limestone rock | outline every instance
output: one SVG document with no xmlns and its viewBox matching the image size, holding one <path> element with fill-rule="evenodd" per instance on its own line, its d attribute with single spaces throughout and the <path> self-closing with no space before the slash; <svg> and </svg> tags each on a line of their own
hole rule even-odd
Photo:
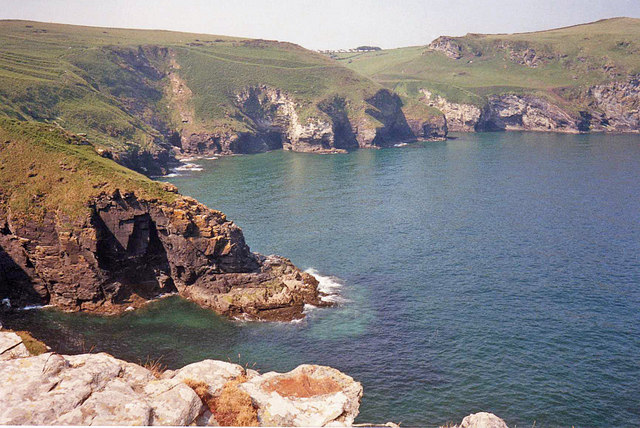
<svg viewBox="0 0 640 428">
<path fill-rule="evenodd" d="M 282 374 L 272 372 L 253 378 L 238 386 L 250 396 L 258 411 L 258 418 L 261 425 L 274 426 L 325 426 L 330 424 L 334 426 L 348 426 L 352 424 L 358 412 L 362 392 L 362 386 L 350 377 L 330 367 L 306 365 L 302 365 L 288 373 Z"/>
<path fill-rule="evenodd" d="M 481 108 L 471 104 L 457 103 L 451 102 L 440 96 L 433 93 L 426 89 L 420 89 L 424 96 L 424 100 L 427 104 L 440 110 L 444 115 L 446 119 L 446 125 L 449 132 L 474 132 L 481 116 L 482 112 Z"/>
<path fill-rule="evenodd" d="M 180 369 L 165 373 L 163 377 L 177 381 L 183 382 L 189 379 L 206 383 L 209 390 L 208 392 L 213 396 L 217 395 L 226 383 L 245 374 L 244 369 L 240 365 L 214 360 L 205 360 L 190 364 Z"/>
<path fill-rule="evenodd" d="M 153 425 L 183 426 L 192 423 L 201 413 L 203 409 L 203 403 L 193 390 L 184 383 L 178 380 L 171 380 L 164 379 L 160 380 L 154 380 L 150 382 L 145 386 L 143 391 L 148 398 L 148 402 L 153 410 Z"/>
<path fill-rule="evenodd" d="M 458 42 L 453 38 L 446 36 L 441 36 L 431 42 L 428 46 L 430 50 L 442 52 L 447 56 L 454 59 L 458 59 L 462 57 L 462 48 Z"/>
<path fill-rule="evenodd" d="M 22 339 L 16 334 L 12 332 L 0 332 L 0 361 L 4 361 L 13 359 L 27 357 L 31 355 L 23 343 Z"/>
<path fill-rule="evenodd" d="M 272 372 L 263 375 L 235 364 L 211 360 L 194 363 L 174 371 L 167 371 L 158 379 L 150 371 L 136 364 L 125 362 L 104 353 L 69 356 L 47 353 L 40 355 L 7 360 L 0 363 L 0 424 L 57 425 L 169 425 L 174 426 L 195 425 L 204 426 L 218 425 L 210 399 L 217 399 L 223 395 L 224 387 L 229 384 L 246 394 L 247 405 L 255 408 L 261 426 L 350 426 L 357 416 L 363 387 L 350 377 L 330 367 L 305 365 L 283 374 Z M 189 383 L 206 383 L 209 398 L 199 397 Z M 0 340 L 12 333 L 0 332 Z"/>
<path fill-rule="evenodd" d="M 0 385 L 0 424 L 61 425 L 189 425 L 202 413 L 202 403 L 193 390 L 180 381 L 154 378 L 149 371 L 139 366 L 116 359 L 106 353 L 69 356 L 47 353 L 35 357 L 21 358 L 3 362 L 0 366 L 0 378 L 4 380 Z"/>
<path fill-rule="evenodd" d="M 473 414 L 469 415 L 464 418 L 459 427 L 462 428 L 508 428 L 506 423 L 501 419 L 495 415 L 491 413 L 485 412 L 480 412 Z"/>
</svg>

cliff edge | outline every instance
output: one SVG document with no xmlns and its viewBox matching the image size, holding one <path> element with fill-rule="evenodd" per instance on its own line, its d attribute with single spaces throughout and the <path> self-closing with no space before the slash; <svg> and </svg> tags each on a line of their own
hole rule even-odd
<svg viewBox="0 0 640 428">
<path fill-rule="evenodd" d="M 112 313 L 139 306 L 161 294 L 176 293 L 216 312 L 233 317 L 266 320 L 289 320 L 303 317 L 304 304 L 321 304 L 315 278 L 295 267 L 289 260 L 276 256 L 264 256 L 250 251 L 240 228 L 224 215 L 178 193 L 173 185 L 153 181 L 100 156 L 93 147 L 81 138 L 49 125 L 5 120 L 0 121 L 0 299 L 8 298 L 14 305 L 49 304 L 65 309 Z"/>
</svg>

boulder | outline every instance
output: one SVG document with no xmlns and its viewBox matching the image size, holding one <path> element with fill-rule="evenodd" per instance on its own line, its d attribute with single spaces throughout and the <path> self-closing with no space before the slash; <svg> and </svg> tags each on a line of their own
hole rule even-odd
<svg viewBox="0 0 640 428">
<path fill-rule="evenodd" d="M 213 396 L 217 395 L 226 383 L 245 374 L 244 369 L 240 365 L 214 360 L 205 360 L 190 364 L 178 370 L 166 372 L 162 377 L 182 382 L 189 380 L 197 382 L 204 382 L 208 387 L 208 392 Z"/>
<path fill-rule="evenodd" d="M 467 415 L 462 421 L 459 427 L 462 428 L 508 428 L 506 423 L 502 419 L 495 415 L 491 413 L 485 412 L 478 412 L 478 413 Z"/>
<path fill-rule="evenodd" d="M 9 360 L 0 364 L 0 378 L 4 380 L 0 385 L 0 424 L 59 425 L 187 425 L 193 422 L 202 411 L 202 403 L 193 390 L 181 382 L 173 380 L 156 380 L 147 369 L 119 360 L 105 353 L 64 356 L 53 353 L 46 353 L 39 356 Z"/>
<path fill-rule="evenodd" d="M 239 388 L 248 394 L 257 408 L 259 423 L 264 426 L 351 426 L 358 412 L 363 390 L 361 384 L 337 370 L 329 367 L 310 365 L 301 365 L 292 371 L 284 374 L 272 372 L 255 377 L 244 383 L 240 384 Z"/>
</svg>

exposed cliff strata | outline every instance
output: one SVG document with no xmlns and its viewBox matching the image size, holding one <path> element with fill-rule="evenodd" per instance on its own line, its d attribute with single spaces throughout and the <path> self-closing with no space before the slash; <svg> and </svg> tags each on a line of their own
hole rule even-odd
<svg viewBox="0 0 640 428">
<path fill-rule="evenodd" d="M 619 81 L 606 84 L 593 86 L 587 92 L 587 101 L 589 103 L 592 127 L 596 130 L 610 130 L 618 132 L 640 132 L 640 76 L 635 75 L 630 77 L 625 81 Z"/>
<path fill-rule="evenodd" d="M 67 310 L 87 310 L 117 313 L 128 306 L 136 306 L 162 293 L 177 292 L 201 305 L 226 315 L 258 319 L 292 319 L 302 317 L 304 303 L 319 304 L 316 279 L 300 271 L 288 260 L 274 256 L 265 257 L 251 252 L 246 244 L 241 230 L 221 213 L 210 209 L 190 198 L 180 197 L 172 203 L 140 199 L 133 194 L 122 195 L 117 191 L 109 195 L 103 195 L 90 202 L 92 215 L 69 224 L 69 219 L 53 213 L 47 214 L 41 223 L 14 219 L 10 212 L 1 213 L 2 223 L 0 238 L 0 297 L 7 297 L 16 303 L 52 304 Z"/>
<path fill-rule="evenodd" d="M 424 100 L 427 104 L 440 110 L 445 116 L 448 129 L 451 132 L 470 132 L 475 131 L 480 119 L 482 112 L 481 108 L 472 104 L 454 103 L 447 100 L 444 97 L 434 94 L 430 91 L 422 88 L 421 92 L 424 96 Z"/>
<path fill-rule="evenodd" d="M 458 59 L 462 57 L 462 48 L 458 42 L 454 39 L 450 37 L 446 36 L 441 36 L 434 40 L 428 45 L 428 49 L 441 52 L 447 56 L 454 59 Z"/>
<path fill-rule="evenodd" d="M 519 95 L 508 94 L 490 97 L 475 128 L 480 131 L 486 130 L 490 131 L 499 130 L 522 130 L 564 132 L 574 133 L 588 130 L 588 126 L 579 119 L 572 116 L 556 105 L 542 98 L 528 95 Z"/>
<path fill-rule="evenodd" d="M 636 76 L 631 76 L 625 81 L 619 81 L 601 85 L 595 85 L 580 93 L 563 95 L 560 103 L 554 103 L 544 98 L 529 94 L 505 94 L 488 96 L 481 107 L 475 105 L 452 102 L 425 89 L 420 90 L 424 95 L 424 102 L 442 111 L 446 118 L 449 131 L 460 132 L 509 130 L 525 130 L 574 133 L 594 131 L 621 132 L 638 132 L 640 128 L 640 79 Z M 562 105 L 582 106 L 578 111 Z"/>
<path fill-rule="evenodd" d="M 402 102 L 399 96 L 383 88 L 366 100 L 366 105 L 362 114 L 355 114 L 345 97 L 335 96 L 318 104 L 316 114 L 303 120 L 298 111 L 300 107 L 290 95 L 278 89 L 265 86 L 247 88 L 236 95 L 236 105 L 244 123 L 249 124 L 250 131 L 235 132 L 231 129 L 212 132 L 203 131 L 191 132 L 186 126 L 182 138 L 182 148 L 186 153 L 212 154 L 255 153 L 279 149 L 303 152 L 328 153 L 357 148 L 388 147 L 397 143 L 418 138 L 442 138 L 446 136 L 446 128 L 441 117 L 414 118 L 411 127 L 402 110 Z"/>
</svg>

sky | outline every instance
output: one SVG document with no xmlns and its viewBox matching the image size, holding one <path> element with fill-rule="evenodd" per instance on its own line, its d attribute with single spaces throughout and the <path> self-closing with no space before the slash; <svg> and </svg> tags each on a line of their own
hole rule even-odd
<svg viewBox="0 0 640 428">
<path fill-rule="evenodd" d="M 19 19 L 110 27 L 161 29 L 288 41 L 296 43 L 310 49 L 337 49 L 368 45 L 390 48 L 426 44 L 440 35 L 458 36 L 468 33 L 505 33 L 533 31 L 583 23 L 616 16 L 640 17 L 640 0 L 380 0 L 140 0 L 0 0 L 0 19 Z"/>
</svg>

